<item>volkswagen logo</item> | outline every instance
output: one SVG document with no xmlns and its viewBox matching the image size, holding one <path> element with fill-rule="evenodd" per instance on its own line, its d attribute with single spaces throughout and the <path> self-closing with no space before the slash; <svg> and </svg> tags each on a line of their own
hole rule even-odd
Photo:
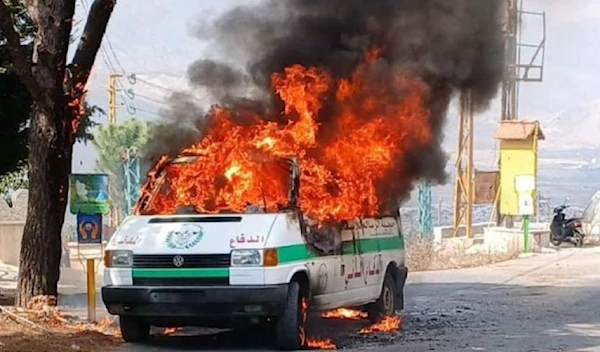
<svg viewBox="0 0 600 352">
<path fill-rule="evenodd" d="M 178 268 L 183 266 L 184 262 L 184 258 L 180 255 L 178 255 L 173 258 L 173 265 Z"/>
</svg>

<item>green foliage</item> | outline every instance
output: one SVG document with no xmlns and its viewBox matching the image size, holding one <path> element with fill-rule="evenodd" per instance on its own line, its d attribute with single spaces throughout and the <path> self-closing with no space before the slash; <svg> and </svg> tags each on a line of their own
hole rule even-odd
<svg viewBox="0 0 600 352">
<path fill-rule="evenodd" d="M 17 168 L 20 162 L 26 160 L 28 152 L 28 130 L 27 123 L 29 118 L 31 102 L 28 91 L 21 82 L 18 76 L 12 72 L 0 73 L 0 150 L 5 151 L 0 154 L 0 175 L 13 171 Z"/>
<path fill-rule="evenodd" d="M 28 149 L 28 140 L 30 112 L 32 103 L 27 87 L 21 81 L 17 74 L 12 71 L 12 61 L 6 42 L 0 31 L 0 150 L 11 151 L 0 153 L 0 176 L 15 171 L 20 164 L 27 161 Z M 13 20 L 18 33 L 21 37 L 23 45 L 31 56 L 32 50 L 32 40 L 36 30 L 34 25 L 23 6 L 14 7 L 5 1 L 14 15 Z M 84 102 L 85 113 L 82 117 L 76 136 L 76 141 L 85 143 L 93 138 L 91 129 L 97 125 L 91 118 L 96 115 L 105 113 L 99 108 L 88 104 Z"/>
<path fill-rule="evenodd" d="M 14 191 L 21 189 L 28 189 L 28 170 L 26 166 L 20 166 L 17 170 L 0 177 L 0 197 L 4 198 L 10 204 L 10 194 Z"/>
<path fill-rule="evenodd" d="M 29 118 L 31 101 L 27 88 L 21 82 L 16 73 L 12 72 L 12 63 L 7 42 L 0 31 L 0 150 L 6 151 L 0 154 L 0 176 L 16 170 L 20 162 L 25 160 L 28 152 L 27 148 L 28 136 L 27 122 Z M 15 7 L 3 0 L 7 4 L 14 15 L 15 28 L 22 38 L 23 46 L 31 52 L 31 42 L 35 29 L 23 6 Z"/>
<path fill-rule="evenodd" d="M 97 172 L 104 173 L 109 175 L 109 196 L 113 205 L 121 209 L 125 208 L 124 168 L 122 160 L 123 153 L 130 148 L 137 148 L 141 151 L 148 142 L 150 123 L 133 119 L 122 124 L 114 125 L 101 125 L 94 134 L 94 138 L 92 142 L 98 153 L 98 158 L 96 168 Z"/>
<path fill-rule="evenodd" d="M 30 43 L 36 31 L 35 25 L 28 14 L 24 6 L 18 1 L 16 6 L 14 6 L 11 1 L 1 0 L 5 2 L 8 7 L 13 15 L 13 22 L 18 33 L 21 38 L 23 43 L 26 44 Z M 0 60 L 3 56 L 3 49 L 5 42 L 5 38 L 0 31 Z"/>
<path fill-rule="evenodd" d="M 94 139 L 93 128 L 99 126 L 100 124 L 94 121 L 92 117 L 100 115 L 105 115 L 105 111 L 99 107 L 94 105 L 94 106 L 89 105 L 85 100 L 83 103 L 85 112 L 80 118 L 81 122 L 76 133 L 76 142 L 82 142 L 86 144 Z"/>
</svg>

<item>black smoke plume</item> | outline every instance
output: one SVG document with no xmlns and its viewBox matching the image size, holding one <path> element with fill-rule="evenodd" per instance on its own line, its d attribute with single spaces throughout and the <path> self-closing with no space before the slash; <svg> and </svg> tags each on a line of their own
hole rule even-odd
<svg viewBox="0 0 600 352">
<path fill-rule="evenodd" d="M 420 77 L 430 86 L 430 96 L 428 104 L 432 114 L 431 123 L 435 141 L 425 149 L 414 151 L 400 168 L 413 176 L 403 184 L 394 184 L 393 175 L 389 175 L 389 181 L 381 185 L 382 191 L 399 200 L 408 195 L 414 181 L 425 178 L 433 182 L 444 182 L 446 157 L 441 148 L 442 129 L 450 100 L 460 92 L 468 89 L 472 90 L 476 106 L 480 109 L 485 107 L 494 96 L 503 77 L 504 65 L 504 50 L 502 24 L 502 0 L 269 0 L 256 4 L 232 9 L 212 22 L 200 21 L 195 30 L 196 37 L 209 42 L 212 49 L 222 60 L 198 60 L 188 68 L 188 80 L 193 87 L 208 92 L 212 103 L 217 103 L 241 112 L 259 113 L 267 119 L 278 119 L 281 102 L 270 91 L 270 76 L 294 64 L 324 68 L 336 78 L 348 77 L 362 60 L 369 48 L 378 47 L 384 50 L 373 79 L 389 76 L 391 72 L 404 70 Z M 157 129 L 148 155 L 153 158 L 161 154 L 174 155 L 182 148 L 199 139 L 203 132 L 205 115 L 193 100 L 176 94 L 171 100 L 170 109 L 164 114 L 167 119 L 164 125 Z M 327 105 L 321 114 L 326 134 Z"/>
</svg>

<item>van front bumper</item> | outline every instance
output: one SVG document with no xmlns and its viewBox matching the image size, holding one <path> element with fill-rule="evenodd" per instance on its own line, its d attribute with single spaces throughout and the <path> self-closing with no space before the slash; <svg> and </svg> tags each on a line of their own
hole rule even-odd
<svg viewBox="0 0 600 352">
<path fill-rule="evenodd" d="M 288 284 L 280 285 L 254 286 L 196 286 L 192 287 L 118 286 L 102 286 L 102 299 L 109 313 L 116 315 L 124 315 L 146 317 L 211 317 L 260 316 L 269 317 L 278 316 L 282 313 L 287 299 Z"/>
</svg>

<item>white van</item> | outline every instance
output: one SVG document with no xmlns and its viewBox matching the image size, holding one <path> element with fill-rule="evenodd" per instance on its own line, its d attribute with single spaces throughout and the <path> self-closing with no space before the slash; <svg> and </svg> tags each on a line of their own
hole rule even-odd
<svg viewBox="0 0 600 352">
<path fill-rule="evenodd" d="M 107 245 L 105 255 L 105 284 L 102 289 L 102 298 L 109 312 L 119 316 L 122 335 L 127 342 L 140 342 L 148 337 L 150 327 L 206 326 L 227 328 L 245 324 L 254 324 L 272 329 L 278 349 L 299 349 L 305 345 L 304 326 L 308 310 L 328 310 L 343 307 L 365 309 L 372 322 L 403 308 L 403 290 L 407 275 L 404 259 L 404 244 L 399 216 L 355 220 L 318 229 L 307 222 L 298 208 L 298 164 L 290 160 L 291 177 L 290 206 L 276 213 L 212 214 L 135 215 L 126 219 Z M 143 208 L 152 201 L 151 196 L 140 200 L 138 211 L 143 214 Z M 176 162 L 195 162 L 190 158 Z"/>
</svg>

